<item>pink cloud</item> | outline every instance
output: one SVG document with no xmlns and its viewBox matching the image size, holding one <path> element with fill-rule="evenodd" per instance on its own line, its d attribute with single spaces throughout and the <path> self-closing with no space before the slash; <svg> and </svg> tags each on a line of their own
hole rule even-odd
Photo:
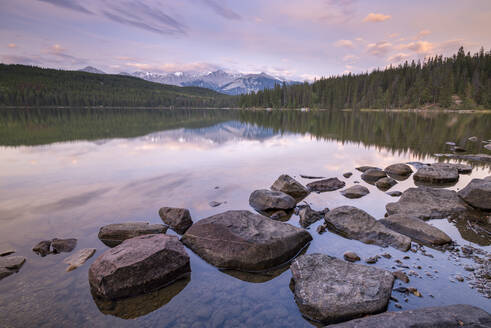
<svg viewBox="0 0 491 328">
<path fill-rule="evenodd" d="M 431 42 L 425 41 L 417 41 L 415 42 L 411 42 L 406 44 L 402 44 L 397 47 L 400 49 L 405 49 L 410 50 L 418 54 L 427 54 L 431 52 L 434 48 L 434 46 Z"/>
<path fill-rule="evenodd" d="M 391 17 L 392 16 L 388 15 L 377 13 L 369 13 L 363 20 L 363 22 L 383 22 L 390 19 Z"/>
<path fill-rule="evenodd" d="M 14 43 L 9 43 L 8 46 L 8 48 L 15 48 L 18 46 Z"/>
<path fill-rule="evenodd" d="M 382 57 L 387 55 L 392 49 L 392 45 L 390 42 L 384 41 L 380 41 L 380 42 L 368 44 L 366 49 L 368 54 L 375 56 Z"/>
<path fill-rule="evenodd" d="M 333 44 L 337 47 L 339 47 L 352 48 L 354 46 L 352 41 L 350 40 L 340 40 L 336 42 Z"/>
</svg>

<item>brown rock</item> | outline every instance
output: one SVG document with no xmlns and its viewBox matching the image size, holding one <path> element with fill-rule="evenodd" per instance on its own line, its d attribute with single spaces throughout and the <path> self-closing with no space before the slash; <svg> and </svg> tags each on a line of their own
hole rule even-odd
<svg viewBox="0 0 491 328">
<path fill-rule="evenodd" d="M 316 192 L 323 192 L 332 191 L 343 188 L 345 186 L 345 182 L 341 181 L 337 178 L 327 178 L 329 179 L 325 179 L 313 182 L 307 184 L 307 188 L 311 191 Z"/>
<path fill-rule="evenodd" d="M 271 190 L 280 191 L 289 195 L 294 198 L 298 202 L 299 202 L 309 195 L 309 191 L 307 188 L 291 177 L 289 175 L 283 174 L 275 181 L 271 187 Z"/>
<path fill-rule="evenodd" d="M 164 223 L 168 224 L 171 228 L 179 234 L 183 234 L 193 223 L 190 213 L 188 209 L 182 208 L 162 207 L 159 211 L 159 215 Z"/>
</svg>

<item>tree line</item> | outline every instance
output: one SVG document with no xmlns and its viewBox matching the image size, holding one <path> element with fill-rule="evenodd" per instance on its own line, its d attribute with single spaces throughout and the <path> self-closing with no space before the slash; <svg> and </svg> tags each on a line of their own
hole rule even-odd
<svg viewBox="0 0 491 328">
<path fill-rule="evenodd" d="M 406 62 L 395 67 L 391 66 L 383 70 L 377 69 L 370 73 L 352 74 L 322 78 L 311 83 L 288 85 L 277 85 L 272 89 L 255 92 L 239 96 L 239 106 L 245 107 L 298 108 L 304 107 L 328 109 L 354 109 L 369 108 L 378 109 L 401 108 L 419 108 L 429 106 L 460 109 L 485 108 L 491 109 L 491 51 L 485 52 L 483 48 L 478 52 L 472 55 L 461 47 L 456 55 L 444 58 L 440 56 L 427 58 L 423 62 L 419 61 Z"/>
</svg>

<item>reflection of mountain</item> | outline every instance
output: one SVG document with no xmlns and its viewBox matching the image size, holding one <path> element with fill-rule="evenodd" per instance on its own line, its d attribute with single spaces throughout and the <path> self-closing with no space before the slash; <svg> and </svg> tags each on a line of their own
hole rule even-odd
<svg viewBox="0 0 491 328">
<path fill-rule="evenodd" d="M 228 121 L 230 122 L 219 123 L 208 127 L 194 128 L 184 128 L 167 131 L 153 133 L 146 136 L 144 138 L 153 142 L 151 143 L 159 143 L 159 140 L 166 141 L 164 140 L 172 139 L 188 143 L 211 143 L 222 144 L 229 141 L 240 140 L 265 140 L 277 134 L 270 128 L 265 128 L 252 124 L 246 124 L 236 121 Z"/>
</svg>

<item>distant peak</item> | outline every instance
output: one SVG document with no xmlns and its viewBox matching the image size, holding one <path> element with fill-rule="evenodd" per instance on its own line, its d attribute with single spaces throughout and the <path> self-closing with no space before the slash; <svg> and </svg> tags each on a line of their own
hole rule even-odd
<svg viewBox="0 0 491 328">
<path fill-rule="evenodd" d="M 91 73 L 100 74 L 106 74 L 105 72 L 94 67 L 91 66 L 87 66 L 79 70 L 80 71 Z"/>
</svg>

